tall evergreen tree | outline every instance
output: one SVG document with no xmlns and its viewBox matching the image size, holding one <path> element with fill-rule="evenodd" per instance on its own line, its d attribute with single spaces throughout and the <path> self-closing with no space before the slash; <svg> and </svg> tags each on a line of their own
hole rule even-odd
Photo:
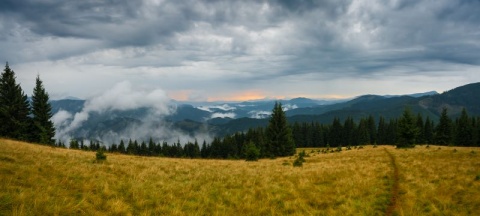
<svg viewBox="0 0 480 216">
<path fill-rule="evenodd" d="M 419 131 L 419 134 L 417 138 L 416 143 L 420 144 L 425 143 L 425 131 L 424 122 L 422 117 L 420 113 L 418 113 L 416 120 L 416 124 Z"/>
<path fill-rule="evenodd" d="M 30 112 L 30 108 L 27 96 L 23 91 L 20 85 L 16 83 L 16 79 L 14 71 L 10 69 L 10 68 L 7 62 L 5 68 L 1 75 L 0 80 L 0 136 L 23 140 L 29 140 L 28 130 L 31 120 L 29 117 Z"/>
<path fill-rule="evenodd" d="M 372 144 L 376 144 L 377 140 L 377 127 L 375 123 L 375 121 L 372 115 L 369 115 L 367 122 L 367 125 L 369 137 L 369 143 Z"/>
<path fill-rule="evenodd" d="M 36 84 L 34 90 L 33 89 L 32 101 L 33 127 L 31 133 L 32 137 L 32 141 L 37 142 L 42 144 L 46 144 L 53 145 L 55 142 L 53 138 L 55 135 L 55 128 L 53 122 L 51 121 L 52 115 L 52 110 L 51 106 L 49 102 L 49 96 L 44 87 L 42 82 L 38 75 L 36 79 Z"/>
<path fill-rule="evenodd" d="M 436 128 L 435 140 L 436 144 L 445 145 L 450 145 L 452 140 L 452 123 L 450 118 L 448 117 L 446 108 L 443 108 L 440 118 L 439 122 Z"/>
<path fill-rule="evenodd" d="M 329 140 L 327 144 L 332 147 L 337 146 L 337 147 L 341 147 L 342 145 L 342 135 L 343 127 L 340 121 L 337 117 L 335 117 L 330 128 L 329 133 Z"/>
<path fill-rule="evenodd" d="M 469 117 L 468 116 L 466 109 L 464 108 L 461 113 L 461 116 L 460 116 L 456 125 L 455 136 L 455 145 L 462 146 L 473 146 L 473 138 L 474 140 L 473 133 L 473 127 Z"/>
<path fill-rule="evenodd" d="M 378 122 L 377 139 L 377 143 L 380 144 L 386 144 L 388 139 L 387 136 L 387 129 L 388 131 L 387 125 L 383 116 L 380 116 L 379 123 Z"/>
<path fill-rule="evenodd" d="M 424 130 L 424 143 L 428 144 L 432 144 L 434 139 L 434 124 L 432 120 L 427 116 L 426 121 L 425 119 Z"/>
<path fill-rule="evenodd" d="M 359 125 L 357 129 L 357 143 L 360 145 L 364 145 L 370 143 L 370 138 L 368 124 L 368 120 L 362 118 L 359 123 Z"/>
<path fill-rule="evenodd" d="M 411 113 L 409 107 L 405 108 L 404 112 L 401 118 L 399 119 L 398 124 L 398 141 L 397 148 L 410 148 L 415 146 L 417 135 L 418 137 L 419 131 L 419 130 L 416 124 L 416 122 L 415 118 Z"/>
<path fill-rule="evenodd" d="M 267 133 L 268 141 L 270 144 L 271 149 L 270 150 L 270 156 L 289 156 L 295 154 L 295 144 L 293 140 L 292 132 L 287 122 L 286 116 L 284 111 L 283 111 L 281 103 L 276 102 L 272 112 L 268 127 L 267 128 Z"/>
</svg>

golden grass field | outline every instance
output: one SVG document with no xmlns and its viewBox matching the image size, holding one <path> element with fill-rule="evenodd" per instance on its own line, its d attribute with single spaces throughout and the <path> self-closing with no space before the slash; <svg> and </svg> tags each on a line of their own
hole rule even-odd
<svg viewBox="0 0 480 216">
<path fill-rule="evenodd" d="M 95 152 L 88 152 L 56 148 L 0 139 L 0 215 L 285 215 L 383 215 L 387 214 L 400 215 L 474 215 L 480 213 L 480 148 L 434 147 L 417 146 L 413 149 L 403 150 L 388 146 L 367 146 L 363 149 L 323 154 L 306 149 L 310 155 L 302 167 L 292 167 L 293 158 L 264 159 L 257 162 L 234 160 L 172 159 L 108 154 L 104 163 L 95 163 Z M 398 166 L 397 190 L 394 190 L 395 183 L 394 166 Z"/>
</svg>

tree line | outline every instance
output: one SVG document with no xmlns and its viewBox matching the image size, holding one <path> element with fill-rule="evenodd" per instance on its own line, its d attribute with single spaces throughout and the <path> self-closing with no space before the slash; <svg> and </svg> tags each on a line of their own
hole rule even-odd
<svg viewBox="0 0 480 216">
<path fill-rule="evenodd" d="M 139 142 L 135 140 L 126 142 L 121 140 L 119 144 L 112 144 L 108 146 L 101 145 L 99 141 L 90 141 L 87 146 L 82 139 L 79 141 L 74 139 L 70 140 L 69 144 L 69 148 L 95 151 L 100 150 L 111 152 L 116 152 L 126 154 L 146 156 L 183 157 L 190 158 L 208 158 L 231 159 L 242 159 L 255 160 L 259 158 L 273 158 L 277 157 L 290 156 L 295 154 L 295 144 L 290 126 L 288 124 L 285 113 L 280 103 L 276 103 L 273 109 L 269 124 L 266 128 L 250 129 L 247 133 L 240 132 L 223 138 L 215 137 L 211 143 L 204 142 L 200 145 L 197 141 L 193 142 L 189 142 L 182 145 L 179 141 L 170 145 L 167 142 L 157 143 L 152 140 Z M 59 141 L 56 145 L 64 148 L 67 145 Z"/>
<path fill-rule="evenodd" d="M 480 146 L 480 117 L 470 117 L 466 109 L 462 110 L 460 117 L 453 119 L 448 116 L 448 110 L 443 107 L 439 122 L 436 123 L 428 117 L 424 118 L 419 114 L 413 115 L 410 109 L 406 108 L 402 116 L 398 118 L 392 118 L 387 121 L 384 117 L 380 117 L 377 123 L 371 115 L 356 122 L 349 117 L 342 123 L 338 118 L 334 118 L 333 122 L 329 125 L 316 122 L 308 123 L 295 123 L 292 125 L 293 131 L 293 136 L 297 147 L 323 147 L 354 146 L 370 144 L 395 145 L 433 144 L 440 145 L 471 146 Z"/>
<path fill-rule="evenodd" d="M 412 147 L 416 144 L 427 144 L 469 146 L 480 146 L 480 118 L 470 117 L 464 108 L 460 116 L 453 120 L 448 116 L 447 109 L 443 109 L 439 122 L 435 123 L 428 116 L 425 120 L 420 114 L 413 115 L 407 107 L 401 117 L 387 121 L 382 117 L 376 122 L 372 116 L 355 121 L 351 118 L 347 118 L 343 123 L 336 117 L 331 124 L 321 124 L 317 122 L 287 124 L 281 104 L 275 104 L 268 127 L 252 128 L 245 132 L 240 132 L 221 138 L 217 137 L 210 143 L 203 141 L 201 145 L 196 141 L 182 144 L 178 141 L 170 145 L 166 142 L 156 143 L 151 139 L 147 142 L 137 142 L 136 140 L 122 141 L 118 144 L 113 144 L 108 147 L 103 146 L 97 141 L 90 141 L 89 146 L 74 140 L 70 140 L 70 148 L 96 151 L 100 149 L 110 152 L 146 156 L 159 156 L 183 158 L 253 159 L 268 158 L 293 155 L 296 147 L 338 147 L 360 146 L 368 144 L 396 145 L 398 147 Z M 61 142 L 59 146 L 65 146 Z"/>
<path fill-rule="evenodd" d="M 38 75 L 31 99 L 30 101 L 22 89 L 19 83 L 17 83 L 15 73 L 9 66 L 7 62 L 0 78 L 0 137 L 51 145 L 55 144 L 55 140 L 53 138 L 55 134 L 55 129 L 52 121 L 51 120 L 52 115 L 51 110 L 51 106 L 49 102 L 49 96 L 45 89 Z"/>
</svg>

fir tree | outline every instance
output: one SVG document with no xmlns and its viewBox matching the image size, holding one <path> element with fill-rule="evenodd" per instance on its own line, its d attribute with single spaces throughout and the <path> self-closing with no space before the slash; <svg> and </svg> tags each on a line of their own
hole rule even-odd
<svg viewBox="0 0 480 216">
<path fill-rule="evenodd" d="M 435 137 L 436 144 L 445 145 L 450 145 L 452 140 L 452 123 L 450 118 L 448 117 L 446 108 L 443 108 L 441 116 L 438 124 L 436 128 L 436 132 Z"/>
<path fill-rule="evenodd" d="M 399 119 L 398 124 L 398 141 L 397 148 L 410 148 L 415 146 L 417 135 L 418 137 L 419 131 L 415 119 L 411 113 L 409 107 L 405 108 L 404 112 L 401 118 Z"/>
<path fill-rule="evenodd" d="M 417 138 L 416 143 L 423 144 L 421 143 L 425 143 L 425 137 L 424 122 L 422 117 L 420 113 L 418 113 L 416 120 L 416 124 L 419 131 L 419 134 Z"/>
<path fill-rule="evenodd" d="M 10 69 L 10 68 L 7 62 L 5 68 L 1 75 L 0 80 L 0 136 L 22 140 L 29 140 L 28 132 L 29 126 L 31 123 L 31 119 L 29 118 L 30 110 L 28 99 L 26 95 L 21 88 L 20 84 L 16 84 L 16 79 L 14 71 Z"/>
<path fill-rule="evenodd" d="M 388 129 L 386 124 L 385 119 L 382 115 L 379 120 L 377 134 L 377 143 L 380 144 L 386 144 L 387 142 L 387 131 Z"/>
<path fill-rule="evenodd" d="M 432 120 L 427 116 L 426 121 L 425 119 L 424 130 L 424 142 L 427 144 L 431 144 L 433 143 L 434 135 L 434 124 Z"/>
<path fill-rule="evenodd" d="M 474 140 L 473 133 L 473 127 L 467 113 L 465 107 L 462 111 L 461 115 L 458 120 L 458 123 L 456 124 L 455 145 L 462 146 L 473 146 L 473 138 Z"/>
<path fill-rule="evenodd" d="M 34 87 L 32 98 L 33 129 L 31 132 L 32 137 L 32 141 L 37 142 L 43 144 L 48 144 L 50 145 L 56 142 L 52 139 L 55 135 L 55 130 L 52 120 L 51 122 L 52 114 L 52 110 L 51 106 L 49 102 L 49 96 L 44 87 L 42 82 L 37 75 L 35 89 Z"/>
<path fill-rule="evenodd" d="M 125 145 L 123 140 L 121 140 L 119 146 L 118 147 L 118 151 L 121 153 L 125 153 L 126 152 Z"/>
<path fill-rule="evenodd" d="M 364 119 L 361 119 L 359 125 L 357 129 L 357 143 L 360 145 L 364 145 L 369 143 L 370 142 L 370 138 L 368 125 L 368 121 Z"/>
<path fill-rule="evenodd" d="M 337 117 L 335 117 L 329 131 L 329 139 L 328 143 L 333 147 L 334 146 L 342 146 L 342 134 L 343 129 L 342 125 Z"/>
<path fill-rule="evenodd" d="M 283 111 L 281 103 L 276 102 L 272 112 L 268 127 L 267 128 L 267 134 L 268 140 L 270 144 L 271 149 L 270 150 L 270 156 L 289 156 L 295 154 L 295 144 L 293 140 L 293 136 L 290 128 L 287 122 L 286 116 L 284 111 Z"/>
<path fill-rule="evenodd" d="M 369 143 L 371 144 L 375 144 L 377 141 L 377 135 L 376 137 L 377 131 L 377 127 L 375 123 L 375 121 L 372 115 L 369 115 L 367 122 L 367 126 L 369 137 Z"/>
</svg>

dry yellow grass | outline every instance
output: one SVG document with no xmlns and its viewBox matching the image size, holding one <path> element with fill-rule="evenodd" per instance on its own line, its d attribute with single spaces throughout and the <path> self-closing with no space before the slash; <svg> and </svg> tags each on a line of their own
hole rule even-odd
<svg viewBox="0 0 480 216">
<path fill-rule="evenodd" d="M 47 147 L 0 139 L 0 215 L 71 215 L 75 214 L 94 215 L 297 215 L 384 215 L 390 201 L 393 171 L 390 159 L 383 147 L 324 154 L 315 153 L 306 158 L 307 162 L 300 168 L 291 166 L 294 158 L 265 159 L 258 162 L 153 158 L 109 154 L 105 163 L 94 163 L 95 153 Z M 479 173 L 478 155 L 470 155 L 470 150 L 461 150 L 445 159 L 439 158 L 450 154 L 449 150 L 426 150 L 418 148 L 406 151 L 385 147 L 396 157 L 400 173 L 400 195 L 396 212 L 402 214 L 434 214 L 447 209 L 449 214 L 465 214 L 478 210 L 479 182 L 474 179 Z M 442 174 L 444 170 L 437 170 L 441 165 L 432 164 L 436 161 L 449 160 L 460 166 L 455 168 L 455 172 Z M 407 163 L 409 158 L 415 158 L 426 154 L 430 157 L 411 164 Z M 424 188 L 425 184 L 437 184 L 439 188 Z M 426 168 L 409 168 L 419 163 Z M 434 196 L 436 192 L 446 193 L 441 196 Z M 450 177 L 444 184 L 442 177 Z M 468 181 L 463 183 L 456 180 Z M 287 161 L 290 165 L 283 165 Z M 446 194 L 450 191 L 455 194 Z"/>
</svg>

